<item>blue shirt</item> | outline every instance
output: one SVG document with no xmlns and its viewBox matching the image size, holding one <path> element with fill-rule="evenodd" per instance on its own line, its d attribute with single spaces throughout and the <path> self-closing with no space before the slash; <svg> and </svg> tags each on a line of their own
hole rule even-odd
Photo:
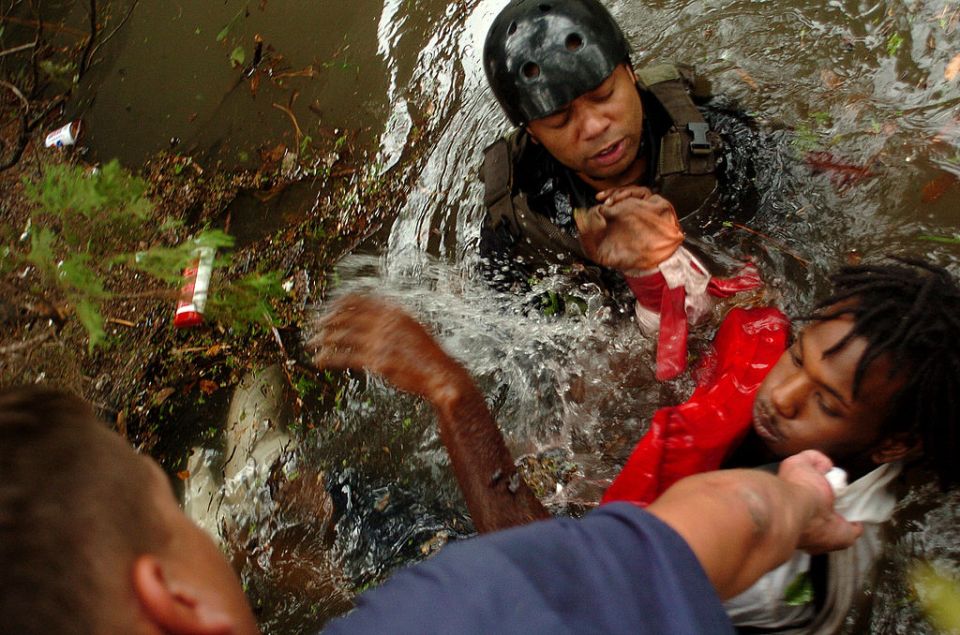
<svg viewBox="0 0 960 635">
<path fill-rule="evenodd" d="M 637 506 L 627 503 L 615 503 L 599 508 L 580 520 L 563 518 L 539 522 L 448 545 L 437 556 L 395 574 L 383 586 L 360 595 L 356 610 L 330 623 L 324 633 L 407 633 L 416 634 L 441 633 L 615 633 L 675 635 L 734 632 L 720 601 L 701 566 L 687 544 L 672 528 Z"/>
</svg>

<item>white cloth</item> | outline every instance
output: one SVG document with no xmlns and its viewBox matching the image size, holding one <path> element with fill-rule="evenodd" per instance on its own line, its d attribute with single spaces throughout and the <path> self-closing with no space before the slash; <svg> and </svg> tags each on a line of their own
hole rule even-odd
<svg viewBox="0 0 960 635">
<path fill-rule="evenodd" d="M 713 309 L 715 301 L 707 292 L 711 276 L 704 264 L 685 248 L 681 246 L 674 253 L 655 268 L 640 273 L 638 277 L 655 274 L 659 271 L 663 276 L 669 289 L 673 289 L 683 285 L 686 291 L 685 302 L 685 309 L 689 323 L 696 324 Z M 659 333 L 660 313 L 635 302 L 635 312 L 637 320 L 642 332 L 650 338 Z"/>
<path fill-rule="evenodd" d="M 867 575 L 880 554 L 883 545 L 880 534 L 881 527 L 892 515 L 897 500 L 890 488 L 890 483 L 902 470 L 902 462 L 893 462 L 882 465 L 850 484 L 837 495 L 835 510 L 850 522 L 859 521 L 864 524 L 864 533 L 853 546 L 841 553 L 853 552 L 856 571 L 846 573 L 855 575 L 856 585 L 862 587 Z M 802 574 L 810 569 L 810 555 L 802 551 L 796 551 L 791 559 L 762 577 L 751 587 L 739 595 L 723 603 L 734 625 L 767 628 L 787 628 L 807 622 L 813 618 L 814 608 L 810 603 L 796 606 L 785 603 L 785 594 L 788 587 Z M 832 577 L 835 573 L 829 570 L 828 575 Z"/>
</svg>

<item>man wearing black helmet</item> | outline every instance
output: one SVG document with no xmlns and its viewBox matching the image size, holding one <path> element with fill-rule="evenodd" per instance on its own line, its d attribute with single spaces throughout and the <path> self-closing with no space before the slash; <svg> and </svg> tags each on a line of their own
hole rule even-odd
<svg viewBox="0 0 960 635">
<path fill-rule="evenodd" d="M 682 219 L 700 208 L 715 189 L 718 140 L 691 99 L 692 74 L 668 64 L 635 71 L 629 62 L 630 47 L 617 23 L 598 0 L 549 0 L 541 3 L 514 0 L 498 15 L 488 31 L 483 56 L 485 71 L 494 95 L 517 130 L 487 148 L 484 161 L 485 202 L 490 212 L 484 231 L 484 246 L 493 249 L 504 240 L 535 259 L 548 260 L 555 254 L 568 254 L 589 261 L 576 238 L 573 211 L 576 207 L 593 207 L 599 193 L 630 185 L 646 185 L 671 202 Z"/>
<path fill-rule="evenodd" d="M 629 61 L 630 48 L 619 26 L 598 0 L 512 0 L 495 19 L 488 32 L 483 53 L 484 68 L 492 90 L 516 130 L 486 148 L 482 172 L 488 214 L 481 232 L 480 249 L 486 275 L 501 287 L 525 281 L 543 264 L 582 262 L 607 286 L 622 286 L 619 270 L 638 299 L 637 314 L 642 328 L 651 335 L 659 331 L 658 378 L 667 379 L 684 369 L 686 354 L 686 323 L 708 314 L 712 298 L 759 285 L 755 272 L 733 282 L 712 280 L 707 266 L 688 249 L 679 221 L 715 204 L 720 141 L 692 100 L 692 73 L 669 64 L 635 70 Z"/>
</svg>

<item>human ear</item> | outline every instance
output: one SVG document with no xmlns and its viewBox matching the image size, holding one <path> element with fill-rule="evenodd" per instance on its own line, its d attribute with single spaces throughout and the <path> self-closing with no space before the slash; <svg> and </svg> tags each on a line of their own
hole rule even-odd
<svg viewBox="0 0 960 635">
<path fill-rule="evenodd" d="M 882 440 L 871 453 L 871 459 L 878 465 L 912 457 L 919 454 L 921 449 L 921 441 L 916 435 L 906 432 L 895 434 Z"/>
<path fill-rule="evenodd" d="M 178 635 L 227 635 L 233 632 L 233 623 L 228 615 L 203 602 L 194 590 L 170 578 L 169 572 L 158 558 L 152 555 L 146 554 L 138 557 L 133 566 L 133 580 L 134 590 L 144 615 L 163 632 Z"/>
</svg>

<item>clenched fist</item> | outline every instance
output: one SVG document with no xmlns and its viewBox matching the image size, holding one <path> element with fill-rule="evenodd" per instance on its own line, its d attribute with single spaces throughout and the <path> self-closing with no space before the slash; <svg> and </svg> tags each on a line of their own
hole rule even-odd
<svg viewBox="0 0 960 635">
<path fill-rule="evenodd" d="M 601 265 L 621 271 L 628 275 L 635 276 L 654 268 L 673 254 L 683 241 L 684 237 L 673 205 L 661 196 L 653 194 L 648 188 L 637 186 L 629 186 L 600 192 L 597 196 L 601 203 L 587 210 L 579 209 L 574 213 L 580 236 L 581 243 L 587 256 Z"/>
</svg>

